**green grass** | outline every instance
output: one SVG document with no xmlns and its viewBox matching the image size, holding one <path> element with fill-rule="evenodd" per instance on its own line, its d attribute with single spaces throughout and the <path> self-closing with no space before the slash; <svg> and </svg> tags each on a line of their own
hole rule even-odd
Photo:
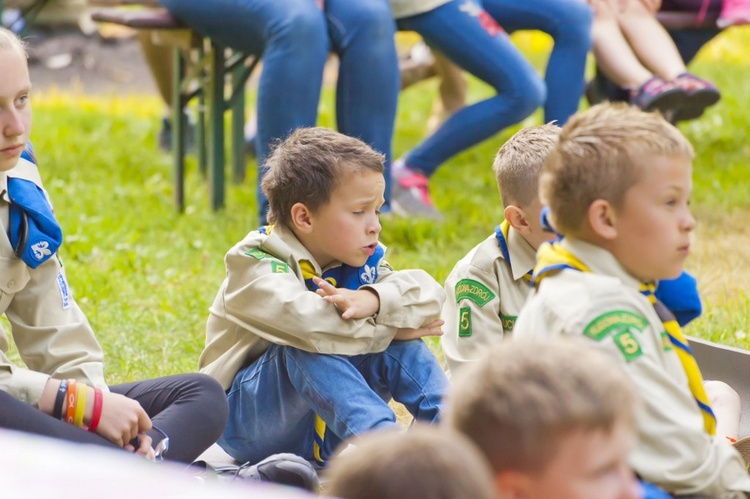
<svg viewBox="0 0 750 499">
<path fill-rule="evenodd" d="M 224 276 L 223 256 L 229 248 L 255 226 L 255 162 L 248 161 L 248 178 L 243 185 L 228 184 L 227 209 L 218 213 L 210 212 L 206 183 L 192 162 L 188 168 L 186 214 L 178 215 L 173 207 L 170 157 L 157 152 L 155 140 L 161 108 L 156 96 L 140 96 L 95 98 L 52 92 L 34 96 L 34 130 L 32 136 L 40 162 L 40 168 L 66 236 L 61 254 L 71 286 L 105 350 L 107 380 L 112 383 L 195 370 L 203 344 L 207 311 Z M 750 276 L 748 234 L 742 222 L 750 213 L 748 206 L 750 145 L 746 135 L 750 125 L 749 61 L 742 57 L 742 47 L 750 46 L 750 31 L 737 29 L 727 33 L 703 52 L 691 69 L 719 84 L 725 97 L 700 120 L 680 126 L 696 148 L 694 206 L 703 224 L 696 237 L 705 248 L 688 267 L 707 282 L 705 316 L 691 325 L 687 333 L 750 348 L 747 334 L 750 312 L 747 283 Z M 397 268 L 422 267 L 442 283 L 456 261 L 490 232 L 503 217 L 490 165 L 495 152 L 520 124 L 448 161 L 436 174 L 431 189 L 447 217 L 441 224 L 393 219 L 384 220 L 383 242 L 389 246 L 389 259 Z M 402 93 L 394 145 L 397 157 L 416 145 L 422 137 L 436 88 L 434 82 L 424 82 Z M 543 38 L 518 38 L 518 42 L 537 64 L 543 64 L 548 47 Z M 333 96 L 329 89 L 321 102 L 321 125 L 333 125 Z M 473 100 L 492 93 L 484 84 L 470 81 L 470 95 Z M 736 243 L 711 253 L 711 246 L 731 235 Z M 522 125 L 541 124 L 540 111 Z"/>
</svg>

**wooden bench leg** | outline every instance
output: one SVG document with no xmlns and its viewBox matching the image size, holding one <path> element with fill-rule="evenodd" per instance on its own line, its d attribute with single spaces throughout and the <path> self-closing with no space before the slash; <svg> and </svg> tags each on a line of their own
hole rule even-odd
<svg viewBox="0 0 750 499">
<path fill-rule="evenodd" d="M 232 70 L 233 82 L 240 84 L 240 88 L 236 91 L 236 95 L 231 96 L 232 124 L 232 178 L 235 183 L 242 183 L 245 178 L 245 144 L 244 140 L 245 102 L 244 82 L 242 79 L 244 67 L 240 65 Z"/>
<path fill-rule="evenodd" d="M 209 140 L 208 147 L 209 151 L 208 172 L 210 191 L 211 206 L 213 210 L 218 210 L 224 207 L 224 116 L 225 104 L 224 95 L 225 73 L 225 60 L 224 49 L 212 42 L 209 57 L 209 80 L 207 85 L 208 89 L 209 113 Z"/>
<path fill-rule="evenodd" d="M 183 82 L 185 75 L 185 57 L 190 56 L 187 54 L 183 54 L 179 48 L 175 48 L 173 52 L 173 65 L 174 69 L 173 73 L 172 112 L 172 136 L 174 171 L 174 198 L 176 207 L 180 213 L 184 212 L 185 204 L 184 194 L 185 160 L 186 145 L 185 136 L 186 122 L 184 110 L 187 104 L 187 100 L 183 92 Z"/>
</svg>

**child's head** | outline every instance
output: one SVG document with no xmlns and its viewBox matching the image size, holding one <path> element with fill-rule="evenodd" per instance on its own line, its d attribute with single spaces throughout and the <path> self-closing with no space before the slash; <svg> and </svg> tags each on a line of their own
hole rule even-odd
<svg viewBox="0 0 750 499">
<path fill-rule="evenodd" d="M 498 496 L 531 499 L 548 497 L 586 499 L 636 498 L 637 485 L 626 460 L 635 437 L 634 420 L 635 393 L 626 374 L 605 355 L 575 340 L 558 338 L 543 342 L 505 341 L 491 348 L 484 357 L 470 366 L 455 380 L 449 396 L 448 422 L 453 428 L 466 435 L 483 451 L 494 471 Z"/>
<path fill-rule="evenodd" d="M 644 281 L 673 278 L 679 275 L 688 252 L 690 235 L 695 223 L 688 206 L 692 185 L 691 181 L 693 148 L 680 131 L 656 113 L 647 113 L 627 105 L 601 104 L 573 116 L 562 129 L 557 147 L 550 155 L 540 178 L 540 195 L 542 203 L 549 206 L 552 224 L 563 235 L 582 239 L 608 249 L 630 273 Z"/>
<path fill-rule="evenodd" d="M 511 137 L 499 150 L 494 160 L 493 166 L 503 206 L 506 220 L 536 249 L 542 242 L 552 239 L 555 235 L 542 230 L 540 220 L 541 205 L 538 198 L 538 186 L 539 176 L 545 161 L 555 146 L 560 130 L 558 126 L 550 124 L 522 129 Z"/>
<path fill-rule="evenodd" d="M 17 163 L 29 138 L 31 123 L 31 107 L 29 101 L 29 95 L 31 87 L 24 45 L 15 34 L 4 28 L 0 27 L 0 87 L 0 171 L 6 171 L 14 167 Z"/>
<path fill-rule="evenodd" d="M 267 170 L 261 186 L 269 200 L 270 210 L 268 216 L 270 222 L 288 227 L 293 231 L 322 267 L 335 260 L 354 266 L 362 266 L 377 246 L 380 227 L 378 219 L 379 210 L 384 202 L 384 156 L 376 152 L 362 141 L 322 127 L 299 129 L 275 147 L 265 164 Z"/>
<path fill-rule="evenodd" d="M 465 499 L 490 499 L 494 497 L 492 474 L 488 464 L 476 447 L 463 436 L 443 428 L 425 425 L 414 427 L 405 432 L 375 431 L 353 442 L 355 446 L 332 459 L 327 475 L 328 484 L 325 488 L 327 494 L 344 499 Z"/>
</svg>

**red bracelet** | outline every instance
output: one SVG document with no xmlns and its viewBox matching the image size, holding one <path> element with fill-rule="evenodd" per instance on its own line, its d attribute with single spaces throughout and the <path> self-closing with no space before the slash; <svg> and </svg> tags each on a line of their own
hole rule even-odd
<svg viewBox="0 0 750 499">
<path fill-rule="evenodd" d="M 100 420 L 102 412 L 103 404 L 103 394 L 101 389 L 94 387 L 95 394 L 94 401 L 94 406 L 90 424 L 88 428 L 89 432 L 95 433 L 98 427 Z"/>
<path fill-rule="evenodd" d="M 69 378 L 66 398 L 67 402 L 67 406 L 65 422 L 69 424 L 73 424 L 74 420 L 76 406 L 77 400 L 77 395 L 76 380 Z"/>
</svg>

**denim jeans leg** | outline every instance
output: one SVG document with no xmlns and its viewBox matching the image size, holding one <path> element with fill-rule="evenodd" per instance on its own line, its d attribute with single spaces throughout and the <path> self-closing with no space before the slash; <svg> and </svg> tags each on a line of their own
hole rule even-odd
<svg viewBox="0 0 750 499">
<path fill-rule="evenodd" d="M 442 402 L 448 383 L 447 378 L 434 355 L 422 340 L 412 340 L 410 341 L 393 341 L 384 352 L 351 357 L 351 361 L 372 388 L 385 400 L 393 399 L 403 404 L 412 416 L 416 419 L 429 422 L 437 422 L 444 413 Z"/>
<path fill-rule="evenodd" d="M 386 190 L 385 194 L 386 204 L 381 211 L 390 211 L 390 176 L 389 169 L 392 153 L 392 142 L 400 83 L 397 53 L 394 38 L 396 26 L 387 0 L 326 0 L 325 8 L 332 48 L 338 54 L 340 62 L 336 96 L 336 113 L 338 130 L 344 134 L 359 138 L 386 156 Z"/>
<path fill-rule="evenodd" d="M 556 120 L 559 125 L 564 124 L 570 116 L 577 111 L 584 88 L 584 74 L 587 56 L 592 42 L 591 27 L 593 20 L 593 10 L 585 0 L 534 0 L 523 2 L 508 0 L 483 0 L 484 9 L 502 26 L 509 32 L 532 29 L 544 32 L 553 37 L 554 45 L 546 69 L 545 80 L 547 91 L 545 106 L 545 122 Z"/>
<path fill-rule="evenodd" d="M 455 0 L 425 13 L 397 20 L 399 29 L 415 31 L 421 35 L 430 46 L 436 48 L 457 65 L 495 88 L 497 95 L 464 108 L 453 115 L 433 134 L 407 155 L 406 161 L 409 166 L 429 176 L 445 161 L 466 149 L 479 143 L 505 128 L 524 119 L 545 102 L 545 86 L 533 67 L 516 48 L 504 32 L 495 33 L 483 27 L 480 17 L 482 12 L 480 5 L 474 0 Z"/>
<path fill-rule="evenodd" d="M 326 423 L 328 428 L 339 439 L 327 439 L 325 450 L 331 452 L 340 441 L 376 428 L 397 427 L 393 411 L 367 384 L 362 376 L 345 356 L 317 354 L 273 344 L 262 356 L 236 376 L 228 396 L 230 416 L 226 429 L 219 443 L 231 456 L 240 461 L 258 461 L 274 453 L 291 452 L 312 460 L 315 417 L 317 413 Z"/>
</svg>

